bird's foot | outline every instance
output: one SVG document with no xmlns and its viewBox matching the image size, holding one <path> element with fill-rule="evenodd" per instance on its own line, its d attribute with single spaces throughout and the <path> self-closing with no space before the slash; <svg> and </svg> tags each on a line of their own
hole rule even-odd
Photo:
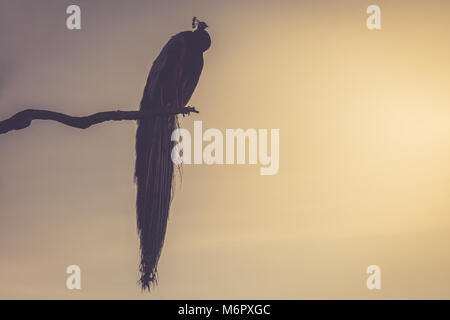
<svg viewBox="0 0 450 320">
<path fill-rule="evenodd" d="M 197 113 L 198 115 L 199 111 L 196 110 L 195 107 L 189 106 L 187 107 L 185 107 L 182 113 L 183 117 L 187 116 L 185 115 L 190 115 L 192 113 Z"/>
</svg>

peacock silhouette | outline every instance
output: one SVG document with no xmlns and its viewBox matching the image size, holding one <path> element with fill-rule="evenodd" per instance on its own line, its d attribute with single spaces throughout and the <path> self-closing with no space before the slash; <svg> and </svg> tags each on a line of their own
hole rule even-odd
<svg viewBox="0 0 450 320">
<path fill-rule="evenodd" d="M 172 132 L 179 127 L 177 115 L 165 114 L 149 119 L 139 120 L 136 138 L 136 150 L 135 179 L 137 186 L 137 199 L 136 204 L 138 233 L 140 240 L 140 278 L 139 282 L 143 290 L 150 290 L 151 286 L 157 284 L 157 267 L 164 242 L 171 201 L 173 196 L 174 166 L 171 157 L 171 152 L 173 145 L 171 138 Z M 198 83 L 204 64 L 203 53 L 211 47 L 211 38 L 206 30 L 207 24 L 194 17 L 192 21 L 193 31 L 186 31 L 177 34 L 170 39 L 154 62 L 149 74 L 140 105 L 140 111 L 157 110 L 165 111 L 178 110 L 186 106 L 192 95 Z"/>
</svg>

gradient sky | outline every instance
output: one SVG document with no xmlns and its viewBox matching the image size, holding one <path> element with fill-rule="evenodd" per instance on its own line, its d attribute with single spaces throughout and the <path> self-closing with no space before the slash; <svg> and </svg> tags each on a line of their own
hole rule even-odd
<svg viewBox="0 0 450 320">
<path fill-rule="evenodd" d="M 202 120 L 204 128 L 280 128 L 280 171 L 276 176 L 259 176 L 259 166 L 185 166 L 182 184 L 178 183 L 159 269 L 159 285 L 151 294 L 142 294 L 138 286 L 138 240 L 135 227 L 134 144 L 135 122 L 106 123 L 82 131 L 51 122 L 35 122 L 30 128 L 0 136 L 0 298 L 117 299 L 239 298 L 306 299 L 450 298 L 450 43 L 449 1 L 379 0 L 259 1 L 29 0 L 0 0 L 0 120 L 28 107 L 43 108 L 79 115 L 116 109 L 137 110 L 150 65 L 170 36 L 188 29 L 194 15 L 208 23 L 213 45 L 205 55 L 205 68 L 191 103 L 202 113 L 183 119 L 182 126 L 192 130 L 193 120 Z M 65 10 L 70 3 L 82 6 L 82 31 L 67 31 Z M 75 292 L 65 289 L 67 265 L 78 264 L 82 271 L 82 290 Z M 381 6 L 382 31 L 366 30 L 366 8 L 373 3 Z M 381 266 L 382 291 L 369 291 L 366 287 L 366 267 L 373 264 Z"/>
</svg>

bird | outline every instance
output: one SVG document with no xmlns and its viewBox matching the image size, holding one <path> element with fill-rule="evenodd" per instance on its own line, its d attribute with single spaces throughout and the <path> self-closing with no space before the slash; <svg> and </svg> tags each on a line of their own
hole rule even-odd
<svg viewBox="0 0 450 320">
<path fill-rule="evenodd" d="M 139 284 L 143 291 L 150 290 L 153 286 L 158 284 L 158 263 L 164 243 L 170 207 L 173 196 L 174 170 L 175 166 L 171 158 L 171 151 L 175 145 L 171 138 L 173 131 L 179 128 L 178 115 L 164 114 L 164 111 L 179 110 L 187 105 L 197 86 L 204 64 L 203 54 L 211 47 L 211 39 L 207 31 L 208 25 L 194 17 L 192 21 L 192 30 L 181 32 L 171 37 L 153 63 L 149 73 L 140 104 L 140 111 L 161 111 L 158 116 L 147 119 L 138 120 L 138 125 L 136 136 L 135 182 L 137 186 L 136 211 L 138 232 L 140 244 L 140 275 Z"/>
</svg>

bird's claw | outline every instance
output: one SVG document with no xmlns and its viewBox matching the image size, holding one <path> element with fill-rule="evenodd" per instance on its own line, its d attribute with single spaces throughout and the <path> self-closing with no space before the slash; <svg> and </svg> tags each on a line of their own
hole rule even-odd
<svg viewBox="0 0 450 320">
<path fill-rule="evenodd" d="M 184 111 L 183 116 L 187 115 L 185 114 L 190 115 L 192 113 L 198 113 L 200 112 L 196 110 L 195 107 L 190 106 L 186 107 L 185 108 L 185 113 Z"/>
</svg>

